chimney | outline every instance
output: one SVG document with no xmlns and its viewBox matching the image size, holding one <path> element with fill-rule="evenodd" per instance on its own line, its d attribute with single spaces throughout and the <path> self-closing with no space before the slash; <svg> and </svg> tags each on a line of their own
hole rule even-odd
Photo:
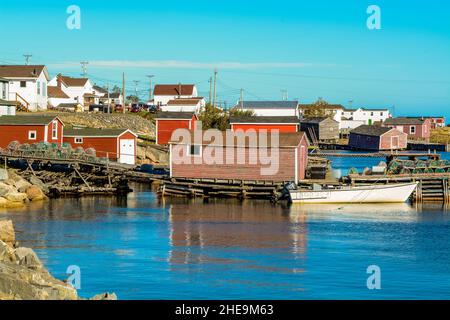
<svg viewBox="0 0 450 320">
<path fill-rule="evenodd" d="M 182 93 L 181 94 L 181 90 L 182 86 L 180 82 L 178 85 L 178 94 L 179 94 L 178 98 L 180 98 Z"/>
<path fill-rule="evenodd" d="M 62 75 L 60 72 L 57 76 L 57 87 L 61 89 L 62 85 Z"/>
</svg>

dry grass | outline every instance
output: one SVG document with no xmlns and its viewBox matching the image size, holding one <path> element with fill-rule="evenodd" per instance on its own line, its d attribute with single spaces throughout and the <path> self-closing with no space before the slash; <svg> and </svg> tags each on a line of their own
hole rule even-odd
<svg viewBox="0 0 450 320">
<path fill-rule="evenodd" d="M 433 129 L 431 132 L 430 141 L 431 143 L 450 144 L 450 127 L 445 127 L 443 128 Z"/>
</svg>

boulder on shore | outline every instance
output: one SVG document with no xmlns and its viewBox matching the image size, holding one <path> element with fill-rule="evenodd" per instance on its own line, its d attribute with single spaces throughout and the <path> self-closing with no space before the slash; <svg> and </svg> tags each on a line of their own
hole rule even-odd
<svg viewBox="0 0 450 320">
<path fill-rule="evenodd" d="M 32 185 L 26 190 L 27 198 L 31 201 L 41 201 L 47 198 L 43 192 L 38 186 Z"/>
<path fill-rule="evenodd" d="M 10 246 L 14 246 L 15 242 L 15 233 L 12 221 L 10 220 L 0 220 L 0 241 L 2 241 L 6 243 L 6 244 Z"/>
</svg>

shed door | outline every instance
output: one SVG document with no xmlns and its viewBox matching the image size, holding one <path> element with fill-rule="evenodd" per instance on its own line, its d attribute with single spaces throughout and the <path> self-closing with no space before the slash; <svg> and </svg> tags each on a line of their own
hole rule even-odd
<svg viewBox="0 0 450 320">
<path fill-rule="evenodd" d="M 397 136 L 392 136 L 391 139 L 391 147 L 392 149 L 396 149 L 399 148 L 399 137 Z"/>
<path fill-rule="evenodd" d="M 121 139 L 120 142 L 120 153 L 119 162 L 121 163 L 134 165 L 135 163 L 135 140 L 133 139 Z"/>
</svg>

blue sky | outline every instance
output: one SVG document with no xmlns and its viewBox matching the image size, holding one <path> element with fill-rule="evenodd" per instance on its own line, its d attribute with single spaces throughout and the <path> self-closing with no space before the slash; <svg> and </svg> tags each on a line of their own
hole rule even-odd
<svg viewBox="0 0 450 320">
<path fill-rule="evenodd" d="M 201 94 L 207 96 L 209 87 L 208 80 L 214 68 L 218 68 L 218 100 L 233 104 L 239 97 L 239 88 L 245 89 L 245 99 L 281 99 L 281 90 L 287 90 L 290 98 L 296 98 L 306 103 L 321 97 L 330 102 L 347 105 L 353 100 L 353 106 L 376 107 L 395 107 L 396 114 L 413 115 L 443 114 L 450 118 L 450 2 L 434 0 L 430 1 L 375 0 L 309 1 L 297 0 L 257 1 L 251 0 L 133 1 L 12 1 L 0 0 L 0 25 L 10 31 L 3 33 L 0 49 L 0 63 L 23 63 L 22 53 L 33 53 L 32 63 L 48 65 L 51 75 L 61 72 L 75 76 L 81 73 L 80 60 L 90 61 L 88 72 L 91 78 L 100 85 L 105 83 L 120 84 L 122 72 L 126 72 L 128 93 L 135 90 L 134 80 L 138 80 L 137 90 L 144 98 L 148 85 L 147 74 L 154 74 L 157 83 L 189 82 L 197 84 Z M 373 3 L 381 8 L 382 30 L 370 30 L 366 27 L 367 7 Z M 68 5 L 78 5 L 81 10 L 81 30 L 69 30 L 66 26 Z"/>
</svg>

